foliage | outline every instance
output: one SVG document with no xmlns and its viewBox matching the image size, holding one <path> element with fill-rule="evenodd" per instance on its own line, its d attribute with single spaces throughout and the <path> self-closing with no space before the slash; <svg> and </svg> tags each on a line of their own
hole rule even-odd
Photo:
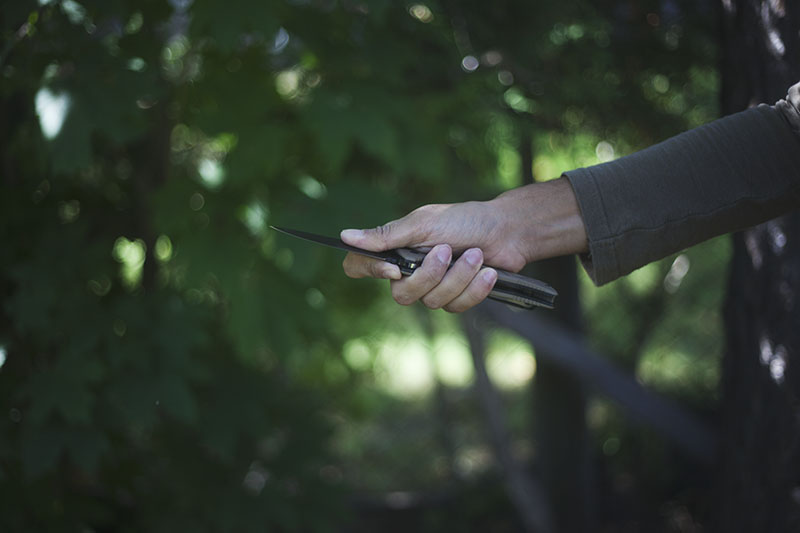
<svg viewBox="0 0 800 533">
<path fill-rule="evenodd" d="M 335 253 L 277 237 L 267 226 L 273 223 L 324 233 L 381 223 L 422 203 L 487 197 L 516 184 L 529 169 L 541 179 L 649 144 L 714 116 L 708 5 L 692 2 L 427 2 L 299 0 L 262 2 L 18 0 L 0 7 L 0 220 L 0 357 L 0 527 L 4 530 L 68 530 L 94 528 L 142 530 L 327 530 L 341 518 L 341 491 L 331 467 L 332 413 L 349 409 L 348 417 L 376 399 L 354 387 L 360 373 L 341 358 L 343 343 L 395 324 L 376 296 L 381 285 L 344 280 Z M 523 170 L 521 152 L 532 149 L 532 168 Z"/>
</svg>

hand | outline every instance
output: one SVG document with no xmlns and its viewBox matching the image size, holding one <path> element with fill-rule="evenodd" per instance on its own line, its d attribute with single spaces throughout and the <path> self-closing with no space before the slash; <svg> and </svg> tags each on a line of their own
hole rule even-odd
<svg viewBox="0 0 800 533">
<path fill-rule="evenodd" d="M 403 277 L 396 265 L 354 254 L 348 254 L 343 265 L 346 275 L 355 278 L 368 277 L 391 279 L 393 299 L 405 306 L 420 300 L 429 308 L 460 312 L 475 306 L 488 296 L 497 278 L 496 271 L 485 264 L 517 273 L 528 262 L 546 257 L 584 251 L 586 247 L 586 235 L 574 195 L 568 181 L 562 179 L 536 184 L 512 190 L 491 201 L 426 205 L 401 218 L 373 229 L 341 231 L 341 239 L 348 244 L 374 252 L 403 247 L 429 251 L 423 263 L 411 276 Z M 448 270 L 453 253 L 462 254 Z"/>
<path fill-rule="evenodd" d="M 408 305 L 418 300 L 431 309 L 441 308 L 456 312 L 465 310 L 484 300 L 493 287 L 497 277 L 496 271 L 490 268 L 482 268 L 484 261 L 492 260 L 495 265 L 509 269 L 520 268 L 525 264 L 523 256 L 496 245 L 501 235 L 502 217 L 487 203 L 470 202 L 461 204 L 423 206 L 402 218 L 370 230 L 346 230 L 341 233 L 342 240 L 351 245 L 375 251 L 404 247 L 430 251 L 421 265 L 411 276 L 402 277 L 398 266 L 349 253 L 344 262 L 344 270 L 349 277 L 371 277 L 392 279 L 392 294 L 398 303 Z M 448 271 L 453 254 L 462 253 Z"/>
</svg>

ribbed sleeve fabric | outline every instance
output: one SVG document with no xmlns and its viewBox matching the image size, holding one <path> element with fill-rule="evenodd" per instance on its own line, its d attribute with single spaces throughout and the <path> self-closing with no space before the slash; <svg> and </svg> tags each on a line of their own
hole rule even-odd
<svg viewBox="0 0 800 533">
<path fill-rule="evenodd" d="M 770 219 L 800 206 L 800 83 L 791 89 L 787 98 L 772 106 L 762 105 L 691 130 L 644 150 L 611 162 L 565 173 L 575 192 L 588 235 L 590 253 L 581 258 L 585 268 L 595 283 L 599 285 L 609 282 L 655 260 L 717 235 L 745 228 Z"/>
</svg>

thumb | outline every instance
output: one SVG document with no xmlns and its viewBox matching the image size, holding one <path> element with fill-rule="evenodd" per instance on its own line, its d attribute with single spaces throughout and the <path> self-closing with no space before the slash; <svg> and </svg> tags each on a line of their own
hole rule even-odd
<svg viewBox="0 0 800 533">
<path fill-rule="evenodd" d="M 342 231 L 340 235 L 343 242 L 350 245 L 372 251 L 381 251 L 403 247 L 407 247 L 414 244 L 414 238 L 417 232 L 413 224 L 405 217 L 371 229 L 347 229 Z"/>
</svg>

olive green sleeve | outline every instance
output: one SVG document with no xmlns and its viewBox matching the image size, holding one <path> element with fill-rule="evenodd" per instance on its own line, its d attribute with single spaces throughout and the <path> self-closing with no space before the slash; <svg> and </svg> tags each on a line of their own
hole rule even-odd
<svg viewBox="0 0 800 533">
<path fill-rule="evenodd" d="M 787 98 L 772 106 L 763 105 L 715 121 L 618 160 L 565 173 L 575 192 L 588 234 L 589 253 L 581 258 L 590 277 L 599 285 L 609 282 L 646 264 L 717 235 L 749 227 L 800 207 L 800 83 L 791 89 Z"/>
</svg>

